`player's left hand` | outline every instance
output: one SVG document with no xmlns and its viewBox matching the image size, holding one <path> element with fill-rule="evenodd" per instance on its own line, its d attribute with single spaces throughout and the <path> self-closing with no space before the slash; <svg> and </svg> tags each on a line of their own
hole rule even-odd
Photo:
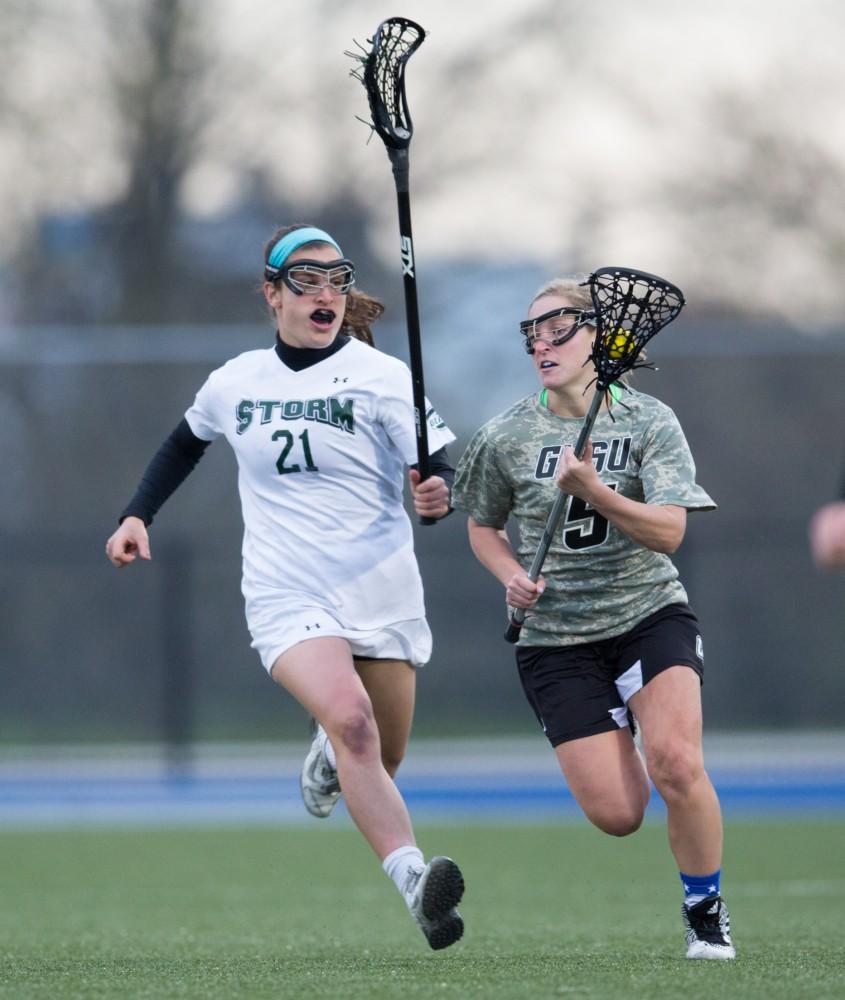
<svg viewBox="0 0 845 1000">
<path fill-rule="evenodd" d="M 445 516 L 449 510 L 449 493 L 448 486 L 440 476 L 432 476 L 421 482 L 419 470 L 409 469 L 409 477 L 413 498 L 415 511 L 421 517 L 440 518 Z"/>
<path fill-rule="evenodd" d="M 592 443 L 588 441 L 581 459 L 576 458 L 572 446 L 566 445 L 559 460 L 556 483 L 560 490 L 571 496 L 576 496 L 584 500 L 589 501 L 596 488 L 601 486 L 601 481 L 592 462 Z"/>
</svg>

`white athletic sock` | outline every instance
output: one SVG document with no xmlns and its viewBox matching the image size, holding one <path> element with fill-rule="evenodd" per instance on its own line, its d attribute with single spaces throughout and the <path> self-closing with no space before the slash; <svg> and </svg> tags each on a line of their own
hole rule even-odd
<svg viewBox="0 0 845 1000">
<path fill-rule="evenodd" d="M 407 845 L 398 848 L 389 854 L 382 862 L 383 869 L 406 899 L 408 903 L 409 898 L 405 891 L 409 873 L 413 870 L 420 873 L 425 867 L 424 856 L 417 846 Z"/>
</svg>

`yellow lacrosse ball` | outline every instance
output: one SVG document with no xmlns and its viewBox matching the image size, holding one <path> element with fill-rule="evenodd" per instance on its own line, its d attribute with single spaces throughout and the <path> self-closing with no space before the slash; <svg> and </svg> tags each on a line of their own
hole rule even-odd
<svg viewBox="0 0 845 1000">
<path fill-rule="evenodd" d="M 630 332 L 620 328 L 614 335 L 606 334 L 605 341 L 608 355 L 611 359 L 618 360 L 623 358 L 629 354 L 633 348 L 633 343 L 631 340 Z"/>
</svg>

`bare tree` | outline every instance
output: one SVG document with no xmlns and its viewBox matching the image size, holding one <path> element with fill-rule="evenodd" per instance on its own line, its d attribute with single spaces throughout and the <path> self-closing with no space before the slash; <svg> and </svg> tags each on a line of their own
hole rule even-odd
<svg viewBox="0 0 845 1000">
<path fill-rule="evenodd" d="M 664 209 L 676 212 L 678 247 L 690 277 L 701 297 L 725 310 L 739 312 L 750 308 L 764 315 L 786 317 L 801 327 L 812 327 L 842 316 L 845 294 L 840 278 L 845 260 L 845 194 L 841 157 L 829 144 L 825 130 L 814 134 L 800 121 L 790 122 L 788 105 L 803 105 L 810 114 L 818 95 L 799 91 L 799 83 L 771 81 L 764 107 L 758 94 L 715 92 L 700 113 L 712 147 L 720 152 L 709 161 L 707 169 L 685 178 L 675 176 L 663 191 Z"/>
<path fill-rule="evenodd" d="M 790 314 L 789 294 L 771 295 L 794 273 L 815 281 L 819 316 L 841 314 L 841 175 L 845 138 L 835 96 L 841 90 L 842 62 L 828 43 L 821 61 L 806 53 L 834 38 L 845 20 L 839 4 L 808 0 L 799 20 L 759 0 L 740 5 L 714 0 L 706 12 L 660 0 L 641 6 L 610 0 L 595 6 L 568 0 L 528 0 L 520 5 L 492 4 L 483 24 L 447 0 L 430 0 L 423 18 L 431 36 L 408 70 L 415 125 L 412 176 L 416 235 L 423 265 L 438 256 L 584 267 L 617 259 L 671 274 L 699 297 L 713 297 L 732 309 Z M 384 152 L 366 145 L 366 130 L 353 119 L 366 111 L 363 90 L 348 78 L 342 52 L 372 32 L 385 11 L 377 0 L 346 6 L 323 0 L 300 6 L 231 4 L 225 0 L 81 0 L 59 7 L 55 0 L 5 0 L 0 47 L 11 86 L 0 97 L 0 181 L 8 196 L 2 217 L 10 233 L 30 233 L 30 252 L 17 271 L 29 276 L 31 316 L 71 319 L 73 298 L 97 299 L 78 316 L 137 321 L 185 318 L 194 298 L 197 320 L 227 315 L 234 267 L 219 259 L 202 295 L 196 219 L 229 216 L 248 255 L 277 222 L 316 220 L 350 234 L 363 273 L 394 277 L 395 204 Z M 74 215 L 95 249 L 50 247 L 38 231 L 43 219 Z M 61 306 L 40 294 L 45 252 L 67 300 Z M 752 286 L 734 279 L 752 258 L 762 280 Z M 185 250 L 185 232 L 193 222 L 193 251 Z"/>
<path fill-rule="evenodd" d="M 119 128 L 119 140 L 129 175 L 124 196 L 109 211 L 118 280 L 122 293 L 121 318 L 128 321 L 151 321 L 167 314 L 167 301 L 179 269 L 174 253 L 173 235 L 179 211 L 179 186 L 193 155 L 204 112 L 202 78 L 210 70 L 196 39 L 201 39 L 202 6 L 178 0 L 147 0 L 128 13 L 127 5 L 111 0 L 98 0 L 99 13 L 114 44 L 108 54 L 111 92 Z"/>
</svg>

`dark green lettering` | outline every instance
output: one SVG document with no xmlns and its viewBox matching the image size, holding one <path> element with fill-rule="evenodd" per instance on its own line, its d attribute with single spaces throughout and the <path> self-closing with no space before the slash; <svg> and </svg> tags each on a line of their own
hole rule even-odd
<svg viewBox="0 0 845 1000">
<path fill-rule="evenodd" d="M 325 423 L 329 421 L 328 415 L 326 401 L 322 399 L 311 399 L 306 402 L 305 407 L 305 419 L 312 420 Z"/>
<path fill-rule="evenodd" d="M 246 399 L 242 399 L 239 403 L 236 410 L 237 426 L 237 432 L 240 436 L 250 425 L 252 420 L 254 404 L 251 400 Z"/>
<path fill-rule="evenodd" d="M 255 407 L 262 409 L 261 422 L 263 424 L 270 422 L 272 418 L 272 412 L 275 407 L 280 405 L 280 402 L 275 400 L 260 400 L 255 403 Z"/>
<path fill-rule="evenodd" d="M 354 433 L 354 417 L 353 412 L 354 404 L 354 400 L 350 398 L 342 402 L 336 397 L 328 397 L 330 412 L 330 424 L 340 427 L 348 433 Z"/>
<path fill-rule="evenodd" d="M 288 420 L 297 419 L 303 416 L 305 409 L 305 404 L 299 400 L 289 400 L 282 403 L 282 417 Z"/>
</svg>

